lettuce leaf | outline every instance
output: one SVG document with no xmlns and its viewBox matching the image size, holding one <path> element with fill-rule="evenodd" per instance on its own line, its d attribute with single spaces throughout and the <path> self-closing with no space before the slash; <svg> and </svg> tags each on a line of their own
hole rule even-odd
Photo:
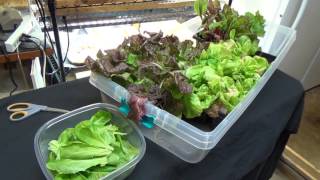
<svg viewBox="0 0 320 180">
<path fill-rule="evenodd" d="M 184 109 L 183 113 L 188 118 L 200 116 L 203 111 L 210 112 L 212 117 L 216 117 L 219 110 L 230 112 L 243 98 L 255 84 L 268 67 L 269 65 L 268 61 L 264 58 L 259 56 L 251 56 L 259 49 L 257 43 L 250 40 L 250 38 L 244 36 L 238 41 L 230 40 L 216 44 L 212 43 L 208 46 L 208 49 L 203 51 L 197 60 L 196 65 L 190 66 L 185 70 L 185 74 L 193 88 L 192 94 L 183 98 Z"/>
<path fill-rule="evenodd" d="M 84 143 L 80 142 L 74 142 L 60 148 L 60 155 L 61 159 L 88 159 L 93 158 L 106 156 L 111 154 L 112 153 L 112 149 L 108 148 L 99 148 L 93 147 Z"/>
<path fill-rule="evenodd" d="M 231 111 L 243 98 L 255 84 L 268 67 L 269 65 L 266 59 L 255 55 L 259 48 L 259 37 L 263 37 L 265 21 L 259 12 L 240 15 L 237 11 L 225 4 L 222 8 L 219 0 L 196 0 L 194 4 L 195 13 L 202 19 L 202 26 L 200 32 L 193 37 L 197 40 L 196 47 L 191 40 L 180 42 L 177 36 L 163 36 L 162 32 L 157 33 L 149 32 L 131 36 L 124 40 L 122 44 L 115 49 L 109 50 L 105 54 L 100 51 L 96 62 L 88 58 L 87 65 L 91 70 L 102 73 L 127 89 L 133 96 L 149 100 L 153 104 L 179 117 L 193 118 L 200 116 L 204 111 L 215 117 L 220 113 L 225 114 Z M 99 147 L 105 146 L 105 141 L 91 134 L 92 127 L 76 130 L 87 134 L 87 143 Z M 54 150 L 61 156 L 58 146 L 53 146 Z M 85 138 L 78 137 L 83 143 Z"/>
<path fill-rule="evenodd" d="M 96 180 L 125 164 L 138 154 L 138 149 L 130 144 L 125 138 L 126 133 L 122 133 L 118 127 L 110 123 L 113 115 L 109 112 L 100 110 L 95 113 L 89 120 L 85 120 L 79 123 L 73 128 L 67 128 L 60 134 L 57 140 L 53 140 L 49 142 L 49 155 L 47 164 L 47 168 L 52 171 L 56 179 L 62 180 L 67 179 L 89 179 Z"/>
<path fill-rule="evenodd" d="M 228 40 L 232 39 L 238 41 L 243 36 L 247 36 L 250 40 L 254 42 L 259 42 L 258 37 L 262 37 L 265 32 L 264 28 L 265 20 L 258 10 L 255 14 L 248 12 L 243 15 L 239 15 L 239 13 L 226 4 L 225 4 L 222 9 L 219 0 L 211 0 L 207 3 L 202 2 L 202 0 L 197 0 L 194 4 L 194 9 L 196 13 L 202 20 L 202 30 L 194 36 L 200 41 L 215 42 L 219 42 L 222 40 Z"/>
<path fill-rule="evenodd" d="M 47 168 L 50 170 L 58 172 L 60 174 L 73 174 L 79 172 L 84 171 L 93 166 L 100 165 L 105 165 L 108 163 L 108 159 L 105 157 L 99 157 L 101 158 L 82 159 L 81 160 L 67 159 L 53 160 L 48 162 L 47 164 Z"/>
</svg>

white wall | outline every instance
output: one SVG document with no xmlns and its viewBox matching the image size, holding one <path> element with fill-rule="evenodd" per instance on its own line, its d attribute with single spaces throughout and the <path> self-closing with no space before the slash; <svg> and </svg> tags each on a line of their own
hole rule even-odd
<svg viewBox="0 0 320 180">
<path fill-rule="evenodd" d="M 315 86 L 320 85 L 320 48 L 319 48 L 315 57 L 314 57 L 313 61 L 309 66 L 309 67 L 306 72 L 302 80 L 303 84 L 305 88 L 305 89 L 309 89 Z"/>
<path fill-rule="evenodd" d="M 240 14 L 244 14 L 244 13 L 249 11 L 253 13 L 257 12 L 258 11 L 263 15 L 266 20 L 274 23 L 278 23 L 279 24 L 281 20 L 280 14 L 283 14 L 286 8 L 288 3 L 291 0 L 233 0 L 232 8 L 233 6 Z"/>
<path fill-rule="evenodd" d="M 286 57 L 280 65 L 279 69 L 287 73 L 297 79 L 301 81 L 306 89 L 308 89 L 320 83 L 320 76 L 319 72 L 320 66 L 320 58 L 316 56 L 318 50 L 320 46 L 320 10 L 319 12 L 320 4 L 320 0 L 309 0 L 309 1 L 304 14 L 297 28 L 297 37 L 296 41 L 288 53 Z M 292 21 L 291 17 L 284 17 L 291 21 Z M 288 11 L 292 10 L 290 5 L 287 10 Z M 314 64 L 312 67 L 308 68 L 310 64 Z M 292 13 L 287 13 L 291 16 Z M 297 0 L 293 0 L 291 3 Z"/>
</svg>

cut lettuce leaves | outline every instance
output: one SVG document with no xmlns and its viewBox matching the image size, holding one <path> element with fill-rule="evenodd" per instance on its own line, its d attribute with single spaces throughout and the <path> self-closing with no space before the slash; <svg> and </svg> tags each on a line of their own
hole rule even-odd
<svg viewBox="0 0 320 180">
<path fill-rule="evenodd" d="M 50 170 L 56 171 L 60 174 L 73 174 L 79 172 L 84 171 L 89 168 L 93 166 L 100 165 L 102 166 L 107 164 L 108 160 L 106 157 L 100 157 L 102 158 L 83 159 L 79 160 L 69 159 L 53 160 L 47 163 L 47 168 Z"/>
<path fill-rule="evenodd" d="M 93 147 L 84 143 L 80 142 L 74 142 L 72 143 L 68 144 L 70 145 L 62 146 L 60 149 L 61 153 L 60 154 L 61 159 L 88 159 L 93 158 L 106 156 L 111 154 L 112 153 L 112 149 L 110 148 L 99 148 Z"/>
<path fill-rule="evenodd" d="M 79 123 L 73 128 L 65 129 L 59 136 L 57 140 L 53 140 L 49 142 L 49 155 L 47 164 L 47 168 L 52 171 L 56 180 L 67 180 L 65 179 L 77 180 L 88 179 L 97 180 L 125 164 L 132 159 L 139 153 L 138 149 L 131 145 L 125 138 L 126 133 L 122 133 L 118 127 L 110 123 L 113 115 L 109 112 L 101 110 L 95 113 L 89 120 L 85 120 Z"/>
</svg>

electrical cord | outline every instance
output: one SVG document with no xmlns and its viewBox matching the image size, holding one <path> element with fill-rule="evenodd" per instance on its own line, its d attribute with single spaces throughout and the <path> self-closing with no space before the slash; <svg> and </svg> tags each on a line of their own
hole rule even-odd
<svg viewBox="0 0 320 180">
<path fill-rule="evenodd" d="M 41 40 L 39 38 L 26 34 L 22 34 L 23 37 L 29 39 L 33 39 L 31 38 L 36 39 L 40 40 L 39 41 L 39 44 L 35 44 L 40 50 L 41 48 Z M 49 73 L 46 72 L 46 75 L 52 76 L 53 75 L 59 71 L 59 67 L 57 70 L 56 68 L 53 72 Z M 44 52 L 46 51 L 42 51 L 46 56 L 47 57 L 46 53 Z M 25 41 L 23 38 L 22 41 Z M 31 42 L 34 43 L 36 42 Z"/>
<path fill-rule="evenodd" d="M 18 59 L 19 67 L 22 74 L 23 80 L 25 84 L 25 87 L 28 87 L 28 83 L 26 78 L 24 69 L 23 68 L 22 61 L 20 57 L 20 53 L 19 49 L 20 45 L 19 45 L 16 50 L 16 52 Z"/>
<path fill-rule="evenodd" d="M 51 37 L 48 30 L 46 23 L 45 17 L 46 17 L 43 5 L 41 1 L 39 0 L 35 0 L 37 7 L 39 11 L 40 17 L 44 27 L 44 49 L 46 49 L 46 38 L 48 35 L 49 41 L 53 50 L 54 54 L 56 53 L 55 50 L 55 48 Z"/>
<path fill-rule="evenodd" d="M 51 45 L 52 50 L 53 48 L 54 55 L 56 55 L 55 48 L 47 27 L 46 24 L 45 16 L 46 17 L 42 2 L 38 0 L 35 0 L 37 7 L 39 11 L 40 17 L 44 27 L 44 47 L 43 49 L 45 50 L 47 47 L 47 35 L 49 40 L 49 41 Z M 45 59 L 43 73 L 44 83 L 47 84 L 45 83 L 46 77 L 45 79 L 46 75 L 45 70 L 46 70 L 45 68 L 46 62 L 46 55 L 45 55 Z M 52 78 L 54 76 L 51 76 L 51 80 Z M 44 53 L 46 52 L 45 51 L 43 51 Z"/>
<path fill-rule="evenodd" d="M 44 38 L 45 43 L 44 47 L 46 48 L 46 34 L 48 37 L 53 50 L 55 57 L 57 57 L 56 50 L 55 52 L 55 47 L 53 43 L 47 27 L 45 17 L 46 17 L 44 9 L 43 4 L 40 0 L 35 0 L 37 7 L 38 7 L 42 22 L 44 26 L 44 34 L 45 40 Z M 63 71 L 66 69 L 62 69 L 59 65 L 57 72 L 53 72 L 56 73 L 59 71 L 62 73 L 61 71 Z M 69 37 L 69 34 L 68 35 Z"/>
<path fill-rule="evenodd" d="M 67 33 L 67 48 L 63 62 L 65 62 L 66 61 L 69 50 L 70 43 L 69 30 L 67 22 L 66 16 L 63 16 L 63 19 Z"/>
<path fill-rule="evenodd" d="M 41 9 L 40 2 L 36 0 L 35 1 L 35 2 L 37 6 L 40 16 L 40 20 L 42 21 L 44 28 L 44 41 L 45 41 L 44 46 L 46 49 L 46 31 L 47 27 L 46 29 L 45 17 L 45 13 L 42 8 Z"/>
<path fill-rule="evenodd" d="M 5 46 L 2 46 L 5 44 L 2 44 L 1 46 L 0 44 L 0 49 L 2 52 L 2 53 L 6 59 L 8 61 L 6 62 L 8 66 L 10 79 L 12 83 L 14 86 L 14 88 L 10 91 L 9 96 L 13 96 L 11 95 L 18 89 L 18 85 L 15 80 L 13 75 L 11 63 L 7 53 L 5 49 L 3 47 Z"/>
<path fill-rule="evenodd" d="M 34 36 L 33 36 L 23 33 L 20 38 L 20 41 L 23 42 L 27 42 L 34 41 L 35 42 L 37 47 L 39 47 L 41 44 L 41 40 L 38 38 Z M 37 39 L 39 42 L 38 43 L 31 39 Z"/>
<path fill-rule="evenodd" d="M 41 40 L 38 38 L 33 36 L 27 35 L 30 36 L 31 39 L 35 39 L 39 42 L 37 43 L 41 45 Z M 25 35 L 26 35 L 26 34 L 25 33 Z"/>
<path fill-rule="evenodd" d="M 34 37 L 29 35 L 23 34 L 20 39 L 21 42 L 30 42 L 36 45 L 38 48 L 42 53 L 43 60 L 43 64 L 42 75 L 44 84 L 46 84 L 46 68 L 47 60 L 45 51 L 40 43 L 38 44 L 31 38 L 35 38 Z"/>
</svg>

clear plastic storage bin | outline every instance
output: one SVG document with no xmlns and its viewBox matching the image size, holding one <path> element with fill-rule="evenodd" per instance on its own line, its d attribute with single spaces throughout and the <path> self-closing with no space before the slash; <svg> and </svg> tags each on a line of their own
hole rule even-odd
<svg viewBox="0 0 320 180">
<path fill-rule="evenodd" d="M 149 103 L 145 104 L 147 114 L 152 114 L 156 116 L 155 127 L 151 129 L 148 129 L 142 126 L 140 128 L 145 136 L 151 140 L 187 162 L 194 163 L 201 161 L 207 154 L 221 139 L 247 108 L 257 95 L 272 75 L 289 50 L 296 38 L 296 30 L 284 26 L 272 24 L 267 24 L 265 37 L 261 39 L 260 44 L 262 48 L 262 52 L 276 56 L 276 58 L 261 78 L 242 101 L 220 122 L 216 128 L 209 132 L 203 131 L 173 115 Z M 109 79 L 96 73 L 92 73 L 90 79 L 90 83 L 97 88 L 103 93 L 103 99 L 110 103 L 116 104 L 123 98 L 129 99 L 130 95 L 127 90 Z M 194 19 L 184 24 L 181 29 L 189 28 L 192 31 L 196 30 L 199 22 L 199 20 Z M 175 31 L 175 35 L 179 32 Z"/>
<path fill-rule="evenodd" d="M 142 134 L 137 126 L 131 121 L 122 116 L 118 111 L 117 107 L 107 104 L 97 103 L 99 104 L 94 104 L 83 107 L 62 115 L 51 120 L 44 124 L 37 132 L 34 141 L 34 146 L 35 152 L 37 159 L 42 171 L 47 179 L 53 179 L 52 173 L 46 168 L 46 164 L 48 155 L 48 142 L 54 139 L 57 139 L 60 133 L 67 128 L 73 127 L 78 123 L 84 120 L 89 119 L 93 115 L 99 110 L 106 110 L 112 113 L 113 115 L 111 122 L 119 127 L 122 131 L 127 133 L 127 137 L 129 142 L 134 146 L 139 149 L 139 154 L 125 165 L 102 178 L 103 179 L 114 179 L 121 180 L 126 178 L 134 169 L 136 165 L 142 158 L 145 152 L 146 146 L 145 140 Z"/>
</svg>

